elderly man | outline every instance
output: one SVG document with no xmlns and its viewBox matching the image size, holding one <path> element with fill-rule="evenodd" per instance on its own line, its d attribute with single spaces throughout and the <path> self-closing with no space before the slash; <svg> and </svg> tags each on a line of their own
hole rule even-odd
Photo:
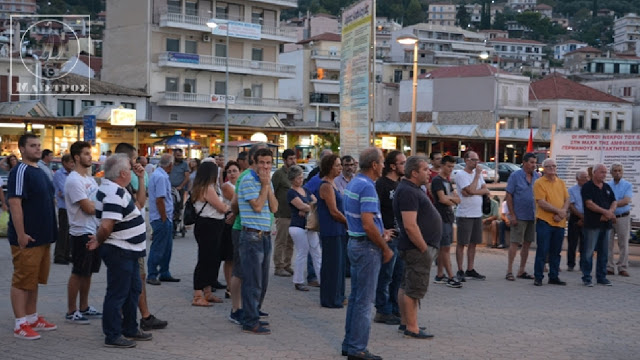
<svg viewBox="0 0 640 360">
<path fill-rule="evenodd" d="M 530 245 L 535 239 L 535 217 L 536 206 L 533 192 L 534 184 L 540 176 L 535 170 L 536 166 L 536 158 L 534 153 L 526 153 L 523 157 L 523 161 L 522 168 L 514 172 L 508 179 L 505 198 L 508 210 L 508 215 L 510 231 L 510 244 L 508 252 L 508 263 L 506 279 L 514 282 L 513 265 L 516 254 L 520 245 L 522 246 L 520 253 L 520 265 L 517 274 L 518 278 L 531 280 L 533 277 L 525 272 L 525 267 L 528 257 Z"/>
<path fill-rule="evenodd" d="M 585 170 L 581 170 L 576 173 L 576 184 L 570 188 L 568 190 L 570 198 L 570 203 L 569 207 L 570 213 L 568 224 L 568 238 L 567 261 L 568 271 L 573 271 L 576 264 L 576 249 L 579 248 L 581 259 L 583 255 L 583 237 L 584 215 L 584 208 L 581 193 L 582 186 L 589 180 L 587 172 Z"/>
<path fill-rule="evenodd" d="M 350 182 L 345 190 L 344 199 L 345 214 L 349 230 L 348 255 L 351 262 L 351 289 L 346 316 L 345 335 L 342 345 L 342 355 L 348 355 L 348 359 L 382 359 L 370 353 L 367 349 L 371 324 L 371 310 L 375 295 L 377 280 L 381 265 L 390 261 L 394 254 L 387 244 L 391 237 L 392 231 L 383 229 L 383 225 L 379 200 L 375 187 L 375 182 L 382 174 L 384 158 L 381 151 L 376 148 L 367 148 L 360 155 L 361 172 Z"/>
<path fill-rule="evenodd" d="M 169 264 L 171 259 L 173 236 L 173 227 L 172 218 L 174 209 L 171 191 L 171 186 L 169 173 L 172 172 L 174 157 L 169 154 L 163 154 L 157 168 L 152 174 L 149 180 L 149 186 L 148 190 L 149 200 L 149 218 L 153 233 L 152 241 L 147 262 L 148 268 L 147 283 L 153 285 L 159 285 L 163 282 L 179 282 L 180 279 L 173 278 L 169 270 Z"/>
<path fill-rule="evenodd" d="M 105 174 L 96 196 L 95 210 L 96 216 L 100 221 L 100 225 L 95 236 L 91 235 L 86 247 L 91 251 L 99 248 L 99 253 L 107 268 L 107 289 L 103 306 L 103 331 L 105 335 L 105 347 L 129 348 L 137 346 L 135 341 L 150 341 L 153 335 L 139 331 L 136 320 L 138 299 L 141 289 L 138 258 L 146 254 L 146 227 L 141 212 L 144 203 L 135 202 L 125 187 L 131 182 L 131 171 L 130 158 L 125 154 L 115 154 L 107 159 L 104 164 Z M 136 175 L 140 181 L 144 182 L 144 168 L 136 167 Z"/>
<path fill-rule="evenodd" d="M 564 239 L 564 232 L 569 204 L 569 195 L 564 181 L 557 177 L 557 165 L 553 159 L 547 159 L 543 161 L 544 176 L 536 181 L 533 186 L 533 193 L 536 204 L 536 223 L 537 245 L 534 269 L 534 286 L 541 286 L 545 261 L 548 255 L 549 263 L 549 284 L 560 285 L 566 285 L 566 282 L 560 280 L 558 276 L 562 243 Z"/>
<path fill-rule="evenodd" d="M 296 157 L 295 152 L 291 149 L 285 149 L 282 154 L 283 166 L 274 173 L 271 180 L 274 192 L 279 204 L 284 205 L 278 207 L 278 211 L 274 214 L 276 226 L 276 233 L 273 252 L 273 260 L 275 268 L 274 275 L 286 277 L 293 275 L 293 270 L 291 267 L 291 261 L 293 254 L 293 241 L 289 233 L 289 228 L 291 220 L 291 211 L 290 206 L 283 206 L 288 203 L 287 198 L 288 190 L 292 187 L 288 178 L 288 174 L 290 167 L 296 164 Z"/>
<path fill-rule="evenodd" d="M 609 233 L 613 223 L 616 219 L 615 211 L 617 207 L 616 197 L 610 185 L 604 182 L 607 174 L 606 166 L 602 164 L 598 164 L 593 167 L 592 174 L 592 179 L 583 186 L 581 191 L 584 207 L 584 226 L 583 228 L 584 240 L 583 248 L 585 253 L 581 257 L 581 269 L 583 273 L 582 281 L 585 286 L 589 287 L 593 286 L 591 273 L 593 265 L 593 252 L 597 251 L 596 276 L 597 283 L 606 286 L 612 286 L 611 282 L 607 279 L 606 266 L 608 258 L 608 247 Z"/>
<path fill-rule="evenodd" d="M 343 167 L 342 173 L 334 179 L 334 183 L 337 189 L 338 189 L 342 195 L 347 185 L 352 179 L 354 175 L 356 168 L 355 160 L 351 155 L 346 155 L 341 158 L 341 163 Z"/>
<path fill-rule="evenodd" d="M 607 183 L 612 189 L 616 198 L 617 206 L 615 213 L 616 218 L 613 222 L 613 230 L 609 239 L 608 250 L 607 275 L 614 275 L 617 267 L 619 276 L 629 277 L 628 268 L 628 263 L 629 241 L 631 227 L 630 206 L 631 200 L 633 196 L 633 191 L 631 183 L 623 179 L 623 166 L 619 163 L 614 163 L 611 167 L 611 174 L 614 179 Z M 617 262 L 614 262 L 614 239 L 617 235 L 619 254 Z"/>
</svg>

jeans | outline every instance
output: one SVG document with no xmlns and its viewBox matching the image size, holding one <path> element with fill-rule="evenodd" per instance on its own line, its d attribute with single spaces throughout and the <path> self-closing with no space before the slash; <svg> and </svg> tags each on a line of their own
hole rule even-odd
<svg viewBox="0 0 640 360">
<path fill-rule="evenodd" d="M 343 244 L 347 236 L 321 236 L 322 250 L 321 274 L 320 293 L 320 300 L 321 306 L 331 308 L 342 308 L 345 297 L 345 268 L 343 252 Z"/>
<path fill-rule="evenodd" d="M 128 251 L 109 244 L 103 244 L 98 249 L 99 253 L 107 268 L 107 288 L 103 306 L 102 326 L 107 342 L 111 342 L 123 335 L 132 335 L 136 334 L 138 325 L 136 321 L 138 300 L 141 292 L 141 282 L 139 270 L 138 257 L 134 252 Z"/>
<path fill-rule="evenodd" d="M 303 284 L 305 280 L 304 273 L 308 265 L 308 257 L 312 256 L 312 261 L 316 271 L 320 273 L 321 263 L 321 252 L 319 242 L 319 238 L 317 232 L 311 232 L 299 227 L 289 227 L 288 231 L 294 243 L 295 256 L 294 259 L 294 265 L 293 284 Z"/>
<path fill-rule="evenodd" d="M 507 225 L 504 221 L 500 221 L 499 224 L 499 244 L 505 246 L 506 246 L 506 238 L 505 240 L 506 231 L 510 230 L 510 226 Z"/>
<path fill-rule="evenodd" d="M 564 237 L 564 227 L 558 227 L 552 226 L 544 220 L 537 219 L 536 224 L 537 246 L 534 265 L 534 276 L 536 280 L 542 280 L 544 276 L 543 271 L 546 259 L 548 254 L 549 266 L 549 279 L 558 279 L 560 260 L 560 254 Z"/>
<path fill-rule="evenodd" d="M 173 225 L 171 220 L 168 219 L 164 222 L 157 220 L 151 221 L 152 232 L 152 241 L 149 252 L 147 261 L 148 267 L 148 279 L 164 278 L 168 278 L 172 277 L 169 271 L 169 265 L 172 253 L 173 237 Z"/>
<path fill-rule="evenodd" d="M 388 244 L 394 254 L 390 261 L 381 265 L 377 281 L 375 304 L 377 312 L 386 315 L 392 314 L 392 307 L 390 299 L 390 285 L 393 279 L 393 277 L 397 255 L 397 247 L 395 244 L 395 238 Z"/>
<path fill-rule="evenodd" d="M 311 254 L 309 254 L 307 258 L 307 283 L 314 282 L 312 281 L 317 281 L 318 279 L 317 275 L 313 266 L 313 260 L 311 256 Z M 316 235 L 319 239 L 319 232 L 315 232 Z"/>
<path fill-rule="evenodd" d="M 571 268 L 575 267 L 576 263 L 576 250 L 579 249 L 580 257 L 581 259 L 583 255 L 583 234 L 582 227 L 577 225 L 579 218 L 573 215 L 571 215 L 569 219 L 568 226 L 568 238 L 567 261 L 567 266 Z"/>
<path fill-rule="evenodd" d="M 265 297 L 268 283 L 271 249 L 271 243 L 270 232 L 266 231 L 261 233 L 243 230 L 240 235 L 239 244 L 239 254 L 241 261 L 242 271 L 242 291 L 243 325 L 250 327 L 255 327 L 259 321 L 259 311 Z"/>
<path fill-rule="evenodd" d="M 348 253 L 351 264 L 351 291 L 348 304 L 345 326 L 345 337 L 342 344 L 342 350 L 346 350 L 348 354 L 354 354 L 366 350 L 369 338 L 372 316 L 371 308 L 375 297 L 375 290 L 382 259 L 381 254 L 381 250 L 367 238 L 360 240 L 350 239 L 348 243 Z"/>
<path fill-rule="evenodd" d="M 581 256 L 581 269 L 583 273 L 582 282 L 591 282 L 592 278 L 591 273 L 593 266 L 593 252 L 597 251 L 596 274 L 596 278 L 598 282 L 606 280 L 606 270 L 608 255 L 608 244 L 610 229 L 596 228 L 597 229 L 583 228 L 583 238 L 584 256 Z"/>
</svg>

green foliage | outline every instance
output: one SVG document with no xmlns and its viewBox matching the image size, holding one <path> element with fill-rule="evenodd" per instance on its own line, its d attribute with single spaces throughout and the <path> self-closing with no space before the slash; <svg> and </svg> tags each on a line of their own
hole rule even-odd
<svg viewBox="0 0 640 360">
<path fill-rule="evenodd" d="M 411 0 L 408 5 L 406 9 L 406 14 L 404 18 L 404 25 L 407 26 L 427 21 L 426 20 L 426 13 L 420 4 L 419 0 Z"/>
<path fill-rule="evenodd" d="M 456 19 L 457 25 L 464 29 L 466 29 L 471 20 L 471 16 L 467 11 L 465 6 L 465 2 L 466 1 L 462 0 L 458 6 L 456 15 Z"/>
<path fill-rule="evenodd" d="M 39 9 L 37 13 L 42 14 L 71 15 L 90 15 L 91 19 L 95 19 L 98 13 L 105 10 L 105 0 L 37 0 L 36 3 Z"/>
</svg>

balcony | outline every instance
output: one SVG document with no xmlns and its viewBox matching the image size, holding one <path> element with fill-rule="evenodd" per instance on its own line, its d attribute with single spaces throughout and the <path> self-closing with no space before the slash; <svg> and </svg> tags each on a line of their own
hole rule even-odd
<svg viewBox="0 0 640 360">
<path fill-rule="evenodd" d="M 340 101 L 339 97 L 333 94 L 329 94 L 319 93 L 310 93 L 309 100 L 309 105 L 313 107 L 340 107 Z"/>
<path fill-rule="evenodd" d="M 158 55 L 158 66 L 165 67 L 173 67 L 223 72 L 225 72 L 227 57 L 220 57 L 187 53 L 171 52 L 165 52 Z M 229 58 L 229 72 L 239 74 L 265 76 L 294 79 L 296 75 L 294 65 L 290 65 L 263 61 L 255 61 L 244 59 Z"/>
<path fill-rule="evenodd" d="M 252 111 L 274 113 L 285 113 L 296 114 L 298 103 L 294 100 L 275 99 L 269 98 L 235 97 L 233 100 L 230 95 L 228 105 L 230 111 Z M 214 101 L 211 94 L 182 93 L 176 92 L 160 92 L 161 97 L 158 102 L 159 106 L 199 107 L 204 108 L 224 109 L 224 101 Z"/>
<path fill-rule="evenodd" d="M 167 27 L 198 31 L 205 33 L 211 33 L 211 29 L 206 24 L 210 18 L 165 11 L 165 12 L 160 15 L 159 26 L 162 27 Z M 272 40 L 282 42 L 297 42 L 297 33 L 295 29 L 283 28 L 275 26 L 263 25 L 261 27 L 261 40 Z M 220 15 L 215 18 L 226 20 L 227 16 L 225 15 Z M 234 21 L 243 21 L 243 19 L 230 19 Z M 229 37 L 234 37 L 232 33 Z"/>
</svg>

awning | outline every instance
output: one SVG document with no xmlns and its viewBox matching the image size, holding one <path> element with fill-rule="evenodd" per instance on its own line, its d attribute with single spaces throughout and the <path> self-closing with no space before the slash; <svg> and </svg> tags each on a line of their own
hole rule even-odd
<svg viewBox="0 0 640 360">
<path fill-rule="evenodd" d="M 340 94 L 340 85 L 338 84 L 330 84 L 313 82 L 314 90 L 316 93 L 327 94 Z"/>
<path fill-rule="evenodd" d="M 340 70 L 340 61 L 339 59 L 333 60 L 320 59 L 316 59 L 316 68 L 321 68 L 329 70 Z"/>
</svg>

